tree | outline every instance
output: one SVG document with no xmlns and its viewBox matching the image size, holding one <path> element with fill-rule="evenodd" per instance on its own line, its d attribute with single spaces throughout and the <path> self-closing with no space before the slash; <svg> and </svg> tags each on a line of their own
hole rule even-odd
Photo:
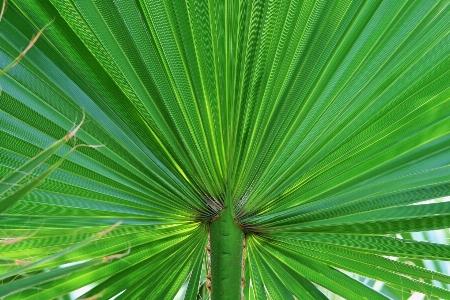
<svg viewBox="0 0 450 300">
<path fill-rule="evenodd" d="M 349 299 L 383 299 L 387 297 L 345 274 L 344 270 L 386 282 L 388 296 L 402 298 L 412 290 L 449 300 L 450 291 L 431 284 L 433 279 L 449 285 L 450 276 L 418 266 L 419 260 L 450 260 L 450 246 L 397 238 L 395 234 L 446 228 L 450 225 L 450 202 L 424 204 L 420 202 L 450 195 L 450 10 L 448 1 L 373 1 L 201 0 L 129 1 L 11 0 L 3 3 L 0 31 L 1 100 L 0 105 L 0 173 L 3 189 L 0 196 L 2 245 L 1 252 L 0 296 L 9 299 L 53 299 L 90 284 L 96 285 L 81 298 L 152 299 L 172 299 L 183 284 L 187 285 L 185 299 L 193 299 L 211 283 L 212 299 L 265 299 L 325 299 L 318 285 Z"/>
</svg>

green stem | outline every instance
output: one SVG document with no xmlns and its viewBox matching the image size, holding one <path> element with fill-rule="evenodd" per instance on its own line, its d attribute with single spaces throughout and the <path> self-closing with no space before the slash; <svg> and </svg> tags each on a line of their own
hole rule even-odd
<svg viewBox="0 0 450 300">
<path fill-rule="evenodd" d="M 241 298 L 241 282 L 242 262 L 243 242 L 244 234 L 234 220 L 232 207 L 230 205 L 223 210 L 218 219 L 211 223 L 210 228 L 211 273 L 211 300 L 235 300 Z"/>
</svg>

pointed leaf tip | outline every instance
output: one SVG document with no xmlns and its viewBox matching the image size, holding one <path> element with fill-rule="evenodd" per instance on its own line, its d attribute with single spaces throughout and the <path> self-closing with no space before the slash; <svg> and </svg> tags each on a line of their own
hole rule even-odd
<svg viewBox="0 0 450 300">
<path fill-rule="evenodd" d="M 5 11 L 6 7 L 6 0 L 3 0 L 2 7 L 0 13 L 0 21 L 1 21 Z"/>
<path fill-rule="evenodd" d="M 46 24 L 43 28 L 39 30 L 35 37 L 31 39 L 30 43 L 28 45 L 14 60 L 1 71 L 0 72 L 0 76 L 4 75 L 7 71 L 19 63 L 21 60 L 26 54 L 34 45 L 47 27 L 51 24 L 53 23 L 53 19 L 52 21 Z M 3 6 L 6 6 L 6 1 L 4 1 L 2 7 L 2 12 L 3 14 L 4 10 Z"/>
<path fill-rule="evenodd" d="M 81 122 L 75 127 L 76 128 L 72 130 L 66 137 L 66 141 L 67 141 L 73 137 L 77 132 L 80 128 L 84 122 L 85 120 L 85 112 L 83 109 L 83 116 Z"/>
<path fill-rule="evenodd" d="M 97 234 L 98 238 L 100 238 L 107 234 L 113 230 L 121 224 L 122 224 L 122 221 L 120 221 L 114 224 L 114 225 L 103 231 Z"/>
<path fill-rule="evenodd" d="M 15 238 L 11 238 L 5 239 L 1 241 L 1 244 L 4 245 L 4 246 L 13 244 L 18 243 L 31 237 L 35 235 L 39 230 L 38 228 L 37 230 L 32 233 L 29 235 Z"/>
<path fill-rule="evenodd" d="M 29 44 L 22 52 L 17 59 L 18 59 L 16 63 L 18 63 L 24 56 L 34 45 L 47 27 L 53 23 L 53 19 L 52 21 L 48 23 L 43 27 L 39 30 L 35 37 L 32 38 Z"/>
<path fill-rule="evenodd" d="M 27 265 L 32 263 L 29 261 L 22 260 L 16 259 L 15 261 L 15 265 Z"/>
<path fill-rule="evenodd" d="M 103 257 L 102 261 L 103 263 L 106 262 L 110 261 L 114 259 L 119 259 L 123 257 L 128 255 L 130 253 L 131 249 L 132 248 L 128 248 L 126 252 L 124 253 L 115 254 Z"/>
</svg>

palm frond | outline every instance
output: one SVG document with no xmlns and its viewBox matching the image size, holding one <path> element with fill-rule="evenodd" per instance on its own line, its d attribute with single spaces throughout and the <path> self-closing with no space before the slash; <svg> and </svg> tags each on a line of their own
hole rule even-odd
<svg viewBox="0 0 450 300">
<path fill-rule="evenodd" d="M 0 18 L 0 169 L 0 238 L 18 241 L 1 245 L 1 294 L 16 299 L 54 299 L 91 284 L 96 285 L 81 298 L 152 299 L 172 299 L 184 284 L 186 299 L 195 299 L 199 289 L 207 290 L 203 272 L 210 225 L 230 206 L 248 245 L 243 293 L 249 299 L 324 299 L 323 288 L 349 299 L 380 299 L 403 296 L 405 291 L 415 290 L 431 297 L 450 298 L 448 286 L 431 285 L 435 280 L 449 285 L 449 273 L 409 264 L 405 260 L 450 261 L 450 246 L 439 243 L 414 241 L 409 233 L 450 227 L 450 202 L 424 204 L 420 202 L 450 195 L 450 7 L 447 1 L 254 0 L 250 1 L 179 0 L 148 1 L 9 0 Z M 86 119 L 76 135 L 76 143 L 102 147 L 77 147 L 74 152 L 64 138 L 84 111 Z M 350 272 L 386 283 L 386 296 L 344 272 Z M 93 243 L 86 240 L 120 222 L 120 226 Z M 32 181 L 6 194 L 7 186 L 22 183 L 24 172 Z M 34 262 L 25 269 L 9 269 L 15 260 Z M 75 262 L 79 263 L 63 268 L 58 266 Z M 392 237 L 400 232 L 405 239 Z M 397 256 L 398 262 L 384 256 Z"/>
</svg>

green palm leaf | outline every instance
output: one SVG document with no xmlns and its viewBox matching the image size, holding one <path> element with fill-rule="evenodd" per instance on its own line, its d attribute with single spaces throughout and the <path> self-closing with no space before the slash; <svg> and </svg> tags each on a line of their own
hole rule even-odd
<svg viewBox="0 0 450 300">
<path fill-rule="evenodd" d="M 0 297 L 15 299 L 51 299 L 65 296 L 75 290 L 90 286 L 81 299 L 173 299 L 183 285 L 185 300 L 211 295 L 213 299 L 265 299 L 324 299 L 324 288 L 348 299 L 403 297 L 414 290 L 432 297 L 450 298 L 450 291 L 432 283 L 450 284 L 450 275 L 437 268 L 429 271 L 420 260 L 450 261 L 450 245 L 412 240 L 408 233 L 450 227 L 450 207 L 447 201 L 423 205 L 422 201 L 450 196 L 450 7 L 447 1 L 384 1 L 270 0 L 237 1 L 193 0 L 136 1 L 13 0 L 2 2 L 0 18 L 0 172 L 0 279 Z M 346 271 L 386 283 L 381 293 L 347 275 Z M 87 119 L 76 133 L 76 144 L 67 143 L 65 137 L 84 110 Z M 71 145 L 92 145 L 71 149 Z M 390 236 L 401 233 L 405 239 Z"/>
</svg>

